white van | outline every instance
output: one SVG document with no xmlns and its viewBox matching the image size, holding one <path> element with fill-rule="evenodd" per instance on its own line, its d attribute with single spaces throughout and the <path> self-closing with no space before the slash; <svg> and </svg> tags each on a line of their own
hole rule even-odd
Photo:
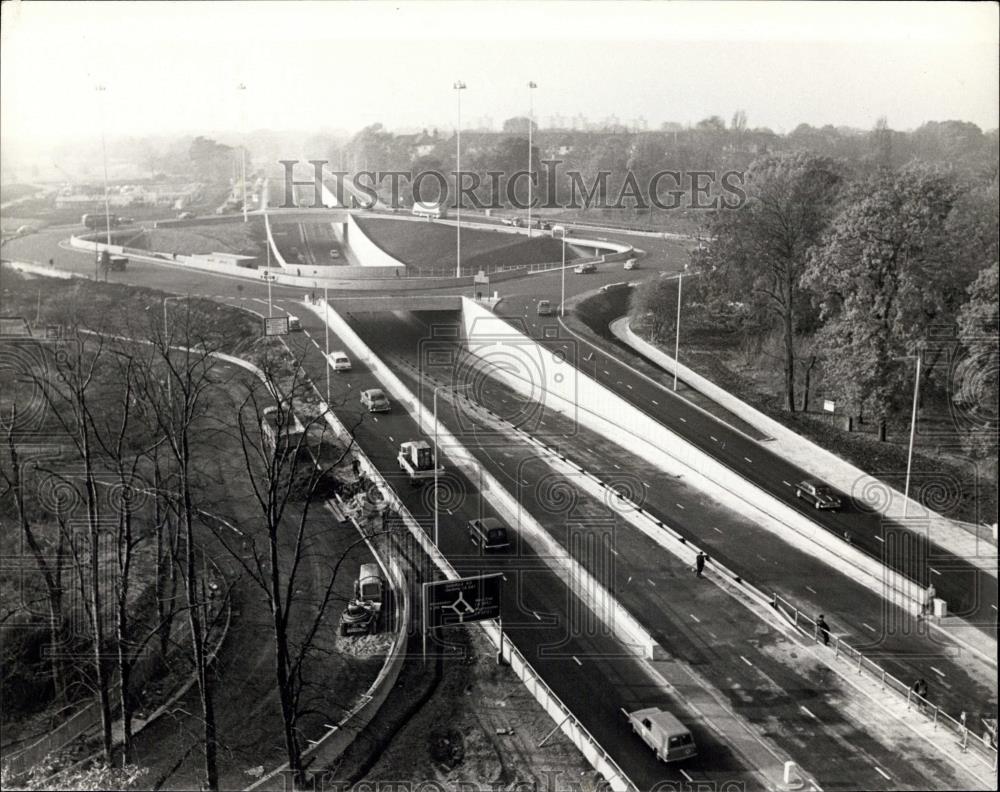
<svg viewBox="0 0 1000 792">
<path fill-rule="evenodd" d="M 328 360 L 330 365 L 334 371 L 346 371 L 351 370 L 352 366 L 351 361 L 345 352 L 338 350 L 329 353 Z"/>
<path fill-rule="evenodd" d="M 288 325 L 289 331 L 294 332 L 301 332 L 302 330 L 301 323 L 299 318 L 293 315 L 288 315 Z"/>
<path fill-rule="evenodd" d="M 666 762 L 670 762 L 688 758 L 697 754 L 697 748 L 690 732 L 671 712 L 654 707 L 634 711 L 630 713 L 623 710 L 636 733 L 653 749 L 657 759 Z"/>
<path fill-rule="evenodd" d="M 371 604 L 377 610 L 381 608 L 384 595 L 384 584 L 378 564 L 374 563 L 365 563 L 360 566 L 358 578 L 355 582 L 355 599 Z"/>
</svg>

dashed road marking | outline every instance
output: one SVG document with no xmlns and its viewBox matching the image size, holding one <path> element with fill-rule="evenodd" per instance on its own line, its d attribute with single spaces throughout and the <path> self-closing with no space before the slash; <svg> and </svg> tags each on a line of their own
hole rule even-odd
<svg viewBox="0 0 1000 792">
<path fill-rule="evenodd" d="M 880 542 L 883 543 L 885 542 L 884 538 L 883 538 L 879 536 L 875 536 L 875 539 Z"/>
<path fill-rule="evenodd" d="M 713 525 L 713 530 L 714 530 L 718 533 L 722 534 L 723 532 L 718 528 L 714 526 Z"/>
<path fill-rule="evenodd" d="M 806 585 L 805 588 L 814 594 L 817 594 L 818 592 L 810 586 Z"/>
<path fill-rule="evenodd" d="M 882 776 L 887 780 L 891 780 L 890 776 L 877 766 L 875 766 L 875 770 Z"/>
<path fill-rule="evenodd" d="M 862 621 L 862 625 L 867 629 L 874 633 L 878 633 L 876 629 L 870 625 Z"/>
<path fill-rule="evenodd" d="M 633 386 L 629 384 L 626 384 L 626 386 L 629 390 L 633 390 Z"/>
<path fill-rule="evenodd" d="M 693 614 L 690 614 L 691 617 L 695 622 L 700 623 L 701 623 L 701 621 L 698 617 Z"/>
<path fill-rule="evenodd" d="M 619 554 L 614 548 L 609 548 L 610 552 L 616 556 L 620 555 Z"/>
<path fill-rule="evenodd" d="M 648 578 L 647 577 L 647 582 L 651 585 L 655 587 L 656 585 L 654 581 Z"/>
<path fill-rule="evenodd" d="M 373 415 L 372 418 L 375 422 L 378 422 L 378 417 Z"/>
<path fill-rule="evenodd" d="M 659 402 L 657 400 L 653 399 L 654 400 L 651 400 L 653 404 L 659 406 Z"/>
<path fill-rule="evenodd" d="M 393 436 L 389 436 L 388 440 L 389 438 L 390 443 L 394 443 L 394 439 Z"/>
<path fill-rule="evenodd" d="M 715 442 L 718 442 L 717 438 L 714 436 L 710 435 L 711 440 Z"/>
<path fill-rule="evenodd" d="M 682 504 L 678 503 L 676 503 L 676 506 L 682 510 L 685 510 L 685 508 Z"/>
<path fill-rule="evenodd" d="M 757 558 L 763 561 L 766 561 L 767 559 L 761 555 L 760 554 L 756 554 Z"/>
<path fill-rule="evenodd" d="M 576 656 L 573 656 L 573 660 L 580 666 L 582 667 L 583 664 L 582 663 Z"/>
<path fill-rule="evenodd" d="M 615 468 L 620 470 L 621 468 L 617 463 L 613 463 L 613 465 Z"/>
<path fill-rule="evenodd" d="M 648 483 L 644 482 L 642 482 L 642 484 L 645 488 L 649 488 L 650 485 Z M 994 609 L 996 609 L 995 607 L 994 605 Z"/>
<path fill-rule="evenodd" d="M 683 775 L 688 782 L 689 783 L 693 783 L 693 780 L 689 774 L 682 769 L 679 768 L 679 772 Z"/>
<path fill-rule="evenodd" d="M 808 716 L 811 718 L 816 719 L 816 717 L 809 709 L 804 706 L 800 705 L 800 709 Z"/>
<path fill-rule="evenodd" d="M 744 460 L 752 464 L 752 460 L 749 458 L 745 456 L 744 455 Z"/>
<path fill-rule="evenodd" d="M 782 483 L 789 487 L 792 486 L 788 481 L 784 480 L 782 480 Z"/>
<path fill-rule="evenodd" d="M 940 670 L 933 666 L 930 666 L 931 670 L 943 678 L 947 675 L 946 674 Z"/>
<path fill-rule="evenodd" d="M 532 611 L 532 612 L 536 619 L 537 620 L 541 621 L 541 617 L 540 616 L 536 611 Z"/>
<path fill-rule="evenodd" d="M 940 576 L 942 573 L 939 571 L 933 568 L 929 568 L 931 572 L 932 572 L 935 574 Z"/>
<path fill-rule="evenodd" d="M 990 607 L 994 610 L 997 611 L 998 609 L 996 605 L 992 605 L 991 603 Z"/>
<path fill-rule="evenodd" d="M 746 664 L 751 667 L 753 666 L 752 662 L 750 661 L 745 657 L 741 655 L 740 654 L 740 659 Z"/>
<path fill-rule="evenodd" d="M 610 373 L 607 369 L 603 369 L 603 371 L 606 375 L 610 376 Z"/>
</svg>

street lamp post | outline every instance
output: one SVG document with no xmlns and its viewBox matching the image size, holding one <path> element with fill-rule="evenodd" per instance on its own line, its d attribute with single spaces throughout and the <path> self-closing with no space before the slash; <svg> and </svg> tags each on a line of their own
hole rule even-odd
<svg viewBox="0 0 1000 792">
<path fill-rule="evenodd" d="M 326 398 L 328 409 L 330 402 L 330 352 L 329 329 L 329 315 L 328 292 L 328 286 L 324 285 L 324 292 L 325 320 L 325 339 L 326 361 L 326 386 L 327 398 Z"/>
<path fill-rule="evenodd" d="M 683 273 L 678 273 L 678 293 L 676 323 L 675 344 L 674 367 L 673 389 L 676 393 L 678 380 L 679 352 L 679 344 L 681 320 L 682 292 L 682 285 Z"/>
<path fill-rule="evenodd" d="M 169 354 L 168 329 L 168 323 L 167 302 L 171 300 L 179 300 L 188 299 L 188 296 L 175 295 L 164 297 L 162 301 L 164 332 L 164 354 Z M 170 375 L 168 371 L 167 378 L 168 404 L 172 404 L 172 391 Z"/>
<path fill-rule="evenodd" d="M 106 89 L 103 84 L 96 85 L 96 90 L 99 94 L 99 101 L 103 167 L 103 184 L 106 221 L 106 243 L 110 246 L 112 242 L 111 237 L 111 229 L 108 184 L 108 175 L 106 145 L 104 96 Z"/>
<path fill-rule="evenodd" d="M 439 390 L 449 390 L 453 392 L 473 387 L 472 383 L 464 385 L 444 385 L 436 386 L 433 391 L 433 442 L 434 454 L 433 458 L 434 472 L 433 484 L 434 490 L 434 546 L 438 546 L 439 531 L 438 486 L 439 467 L 438 456 L 438 425 L 437 398 Z"/>
<path fill-rule="evenodd" d="M 529 81 L 528 85 L 529 91 L 529 114 L 528 137 L 528 173 L 529 177 L 528 184 L 528 237 L 531 238 L 532 234 L 532 218 L 531 214 L 533 197 L 532 172 L 533 163 L 532 150 L 533 105 L 533 93 L 537 86 L 535 82 Z"/>
<path fill-rule="evenodd" d="M 246 118 L 245 97 L 246 85 L 242 82 L 237 86 L 240 93 L 241 111 L 241 130 L 243 139 L 241 145 L 241 168 L 243 215 L 244 223 L 248 222 L 247 196 L 246 177 Z"/>
<path fill-rule="evenodd" d="M 457 107 L 458 115 L 456 131 L 456 210 L 457 220 L 456 243 L 456 277 L 461 277 L 461 169 L 460 165 L 461 145 L 461 92 L 468 87 L 462 80 L 454 81 L 453 88 L 457 94 Z"/>
<path fill-rule="evenodd" d="M 561 236 L 562 246 L 561 279 L 561 290 L 560 313 L 560 318 L 564 318 L 565 292 L 565 280 L 566 258 L 566 229 L 563 225 Z"/>
<path fill-rule="evenodd" d="M 906 476 L 904 492 L 903 517 L 905 519 L 908 513 L 908 509 L 912 464 L 915 436 L 915 431 L 918 409 L 922 357 L 919 348 L 916 355 L 916 367 L 910 432 Z"/>
</svg>

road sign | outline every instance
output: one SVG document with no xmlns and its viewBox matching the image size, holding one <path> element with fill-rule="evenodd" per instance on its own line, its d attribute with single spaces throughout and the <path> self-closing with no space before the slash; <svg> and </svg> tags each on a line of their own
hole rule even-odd
<svg viewBox="0 0 1000 792">
<path fill-rule="evenodd" d="M 289 319 L 287 315 L 286 316 L 268 317 L 264 318 L 264 335 L 268 336 L 289 335 Z"/>
<path fill-rule="evenodd" d="M 835 402 L 831 400 L 824 400 L 823 407 L 824 411 L 832 413 L 835 412 Z"/>
<path fill-rule="evenodd" d="M 502 575 L 497 573 L 452 580 L 423 583 L 424 624 L 426 629 L 498 618 L 500 616 Z"/>
</svg>

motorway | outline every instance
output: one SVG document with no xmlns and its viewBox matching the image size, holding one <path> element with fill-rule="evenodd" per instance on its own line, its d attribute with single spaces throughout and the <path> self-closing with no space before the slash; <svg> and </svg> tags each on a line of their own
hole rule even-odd
<svg viewBox="0 0 1000 792">
<path fill-rule="evenodd" d="M 534 307 L 538 298 L 558 299 L 558 283 L 550 276 L 540 276 L 532 282 L 530 293 L 508 295 L 497 308 L 499 313 L 547 347 L 564 351 L 567 361 L 715 459 L 841 538 L 848 534 L 852 544 L 886 565 L 925 585 L 933 581 L 939 596 L 947 601 L 950 613 L 968 621 L 990 636 L 995 635 L 998 597 L 997 578 L 929 541 L 919 539 L 913 529 L 900 528 L 878 514 L 859 509 L 849 497 L 844 497 L 845 507 L 839 512 L 817 512 L 795 496 L 795 483 L 811 476 L 771 451 L 766 446 L 703 413 L 665 387 L 639 376 L 622 362 L 636 357 L 624 348 L 614 356 L 586 344 L 579 357 L 579 344 L 574 341 L 563 350 L 565 334 L 560 335 L 557 320 L 534 317 Z M 899 541 L 889 541 L 894 533 Z"/>
<path fill-rule="evenodd" d="M 642 664 L 630 658 L 614 657 L 621 652 L 617 643 L 605 636 L 571 636 L 566 647 L 567 655 L 555 659 L 538 656 L 532 647 L 566 641 L 566 626 L 574 623 L 573 608 L 567 605 L 565 587 L 537 562 L 529 552 L 518 558 L 520 585 L 508 587 L 504 610 L 512 615 L 504 625 L 510 628 L 510 635 L 558 692 L 576 707 L 579 700 L 585 701 L 580 717 L 594 733 L 623 763 L 641 786 L 663 777 L 679 781 L 687 777 L 674 771 L 665 773 L 651 761 L 647 750 L 634 739 L 622 740 L 619 707 L 662 702 L 683 711 L 683 707 L 655 684 Z M 167 289 L 205 295 L 236 304 L 256 301 L 259 311 L 266 290 L 263 284 L 244 281 L 237 284 L 230 279 L 182 269 L 134 262 L 127 273 L 113 274 L 111 279 Z M 813 581 L 824 580 L 815 593 L 816 608 L 829 614 L 838 612 L 833 602 L 843 602 L 843 620 L 834 629 L 852 636 L 853 641 L 860 643 L 848 627 L 859 622 L 851 616 L 856 601 L 865 602 L 873 616 L 860 619 L 866 623 L 881 625 L 876 598 L 861 587 L 840 581 L 827 587 L 829 571 L 824 578 L 811 574 Z M 684 770 L 694 777 L 718 781 L 747 773 L 746 762 L 736 755 L 709 730 L 696 725 L 696 736 L 703 748 L 699 762 Z M 393 444 L 417 431 L 408 416 L 394 415 L 363 423 L 359 431 L 359 440 L 365 446 L 377 449 L 373 454 L 374 461 L 390 471 L 395 465 Z M 505 284 L 505 288 L 524 288 L 526 293 L 508 297 L 501 305 L 501 312 L 509 316 L 523 316 L 539 297 L 547 297 L 558 303 L 559 278 L 557 273 L 533 277 L 528 281 Z M 596 375 L 621 393 L 624 382 L 636 386 L 639 380 L 611 359 L 594 354 L 593 361 Z M 619 265 L 589 277 L 567 275 L 568 294 L 574 294 L 588 287 L 624 279 Z M 47 252 L 29 257 L 44 261 L 55 255 L 59 264 L 71 255 L 81 271 L 91 272 L 93 259 L 89 255 L 61 251 L 50 253 L 56 233 L 64 238 L 63 232 L 49 232 Z M 947 667 L 947 683 L 954 686 L 962 697 L 984 690 L 973 681 L 959 678 L 960 674 Z M 321 338 L 319 325 L 305 312 L 298 310 L 308 333 L 297 337 L 305 350 L 314 345 L 312 339 Z M 429 514 L 426 500 L 419 490 L 410 492 L 401 487 L 401 494 L 409 505 L 425 517 Z M 680 530 L 684 523 L 682 511 L 664 501 L 654 505 L 663 511 L 663 519 Z M 451 515 L 461 524 L 467 517 L 492 512 L 477 500 Z M 307 354 L 308 368 L 322 388 L 322 361 L 317 350 Z M 466 571 L 490 567 L 492 563 L 470 557 L 455 565 Z M 451 554 L 461 554 L 464 532 L 458 531 L 456 537 L 444 537 L 443 542 L 458 542 L 443 548 Z M 354 381 L 362 382 L 366 372 L 360 368 L 347 377 L 339 375 L 336 381 L 350 389 Z M 791 557 L 761 546 L 761 555 L 779 565 Z M 514 618 L 513 614 L 523 614 L 528 610 L 545 616 L 545 621 Z M 656 417 L 665 423 L 684 408 L 682 404 Z M 282 295 L 301 294 L 299 290 L 275 287 L 275 298 L 284 301 Z M 401 335 L 391 332 L 391 323 L 377 334 L 381 337 Z M 44 233 L 18 242 L 38 244 Z M 411 341 L 417 334 L 411 324 L 404 329 Z M 611 460 L 607 443 L 602 441 L 602 456 Z M 771 578 L 783 579 L 782 570 L 771 569 Z M 790 591 L 797 602 L 807 598 L 799 591 Z M 904 782 L 905 770 L 895 781 L 909 786 L 910 778 Z M 658 487 L 654 490 L 668 499 L 674 496 Z M 612 464 L 629 463 L 626 458 L 616 457 Z M 695 531 L 701 541 L 705 540 L 705 530 Z M 812 568 L 805 566 L 800 577 L 805 578 Z M 716 550 L 722 556 L 724 546 L 721 540 Z M 886 652 L 895 652 L 898 647 L 886 645 Z M 749 533 L 734 533 L 733 537 L 750 537 Z M 995 702 L 995 690 L 988 691 Z M 588 695 L 581 697 L 580 690 L 586 690 Z M 466 482 L 466 492 L 474 489 Z M 938 646 L 935 657 L 943 654 Z M 868 785 L 876 788 L 877 779 Z M 992 597 L 995 603 L 995 580 Z M 762 564 L 756 572 L 764 572 Z M 789 582 L 794 589 L 798 583 Z M 687 628 L 677 631 L 683 635 Z"/>
<path fill-rule="evenodd" d="M 698 687 L 683 677 L 688 669 L 725 697 L 725 705 L 781 746 L 795 760 L 812 771 L 823 788 L 882 789 L 919 788 L 933 777 L 935 785 L 947 786 L 955 781 L 936 761 L 923 764 L 913 753 L 900 757 L 892 741 L 879 742 L 877 730 L 868 731 L 845 704 L 846 692 L 826 667 L 801 655 L 798 646 L 736 604 L 725 591 L 692 575 L 689 568 L 622 520 L 614 510 L 578 491 L 569 493 L 574 483 L 552 473 L 531 448 L 497 431 L 466 410 L 459 416 L 439 398 L 442 421 L 518 499 L 523 510 L 534 515 L 564 547 L 596 576 L 609 584 L 628 611 L 638 617 L 673 660 L 654 664 L 687 701 L 700 702 Z M 349 323 L 423 400 L 429 410 L 434 386 L 473 381 L 459 377 L 437 380 L 421 369 L 429 353 L 419 343 L 455 315 L 425 314 L 353 314 Z M 512 394 L 497 386 L 477 390 L 474 399 L 497 412 L 516 412 Z M 705 518 L 705 505 L 686 491 L 690 522 Z M 544 431 L 550 435 L 574 431 L 567 420 L 562 428 L 555 417 L 546 412 Z M 585 437 L 578 444 L 598 444 L 612 476 L 611 447 L 599 438 Z M 667 482 L 653 480 L 648 492 L 662 492 Z M 520 604 L 529 613 L 541 606 L 528 599 Z M 604 539 L 612 556 L 599 552 Z M 589 458 L 586 466 L 592 470 L 596 460 Z"/>
</svg>

